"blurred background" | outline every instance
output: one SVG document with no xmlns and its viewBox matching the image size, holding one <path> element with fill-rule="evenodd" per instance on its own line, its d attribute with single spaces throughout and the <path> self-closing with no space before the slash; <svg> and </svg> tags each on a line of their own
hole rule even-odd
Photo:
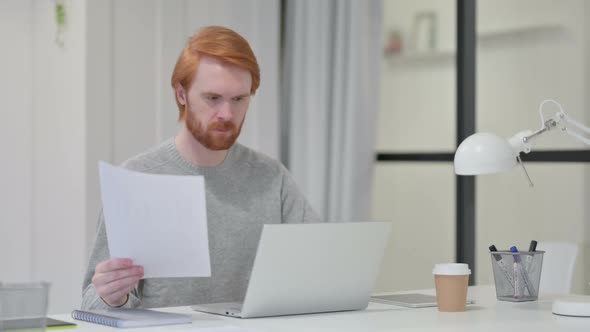
<svg viewBox="0 0 590 332">
<path fill-rule="evenodd" d="M 97 168 L 98 159 L 117 164 L 177 133 L 177 110 L 169 81 L 172 69 L 188 37 L 201 26 L 224 25 L 237 31 L 250 41 L 262 69 L 262 84 L 252 103 L 240 141 L 283 162 L 290 169 L 304 193 L 326 221 L 390 220 L 394 226 L 375 291 L 432 288 L 432 264 L 461 260 L 461 252 L 473 252 L 474 284 L 493 284 L 487 247 L 493 243 L 501 250 L 513 245 L 526 249 L 530 240 L 572 242 L 579 246 L 572 291 L 590 294 L 590 236 L 588 147 L 555 130 L 538 139 L 533 148 L 544 153 L 525 162 L 536 187 L 531 189 L 519 168 L 507 173 L 474 178 L 473 244 L 465 246 L 457 235 L 459 214 L 466 208 L 457 193 L 452 157 L 458 143 L 458 86 L 457 35 L 461 20 L 458 3 L 475 3 L 475 88 L 475 107 L 467 111 L 475 118 L 475 129 L 508 137 L 521 130 L 540 128 L 538 106 L 543 99 L 558 99 L 570 116 L 590 126 L 590 4 L 582 0 L 486 0 L 474 1 L 440 0 L 165 0 L 0 0 L 0 282 L 45 280 L 51 282 L 50 313 L 63 313 L 79 306 L 82 278 L 93 242 L 100 203 Z"/>
</svg>

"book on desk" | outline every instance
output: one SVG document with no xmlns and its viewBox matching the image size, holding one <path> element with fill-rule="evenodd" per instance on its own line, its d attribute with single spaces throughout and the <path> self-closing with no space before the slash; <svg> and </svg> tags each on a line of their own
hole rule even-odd
<svg viewBox="0 0 590 332">
<path fill-rule="evenodd" d="M 0 321 L 0 331 L 6 331 L 37 330 L 43 323 L 43 318 L 21 318 L 17 319 L 8 319 Z M 75 328 L 76 324 L 50 318 L 45 318 L 45 322 L 46 330 Z"/>
<path fill-rule="evenodd" d="M 106 309 L 101 309 L 85 311 L 79 310 L 75 310 L 71 313 L 73 318 L 79 320 L 113 327 L 122 328 L 153 326 L 184 324 L 192 324 L 192 316 L 185 314 L 178 314 L 145 309 L 111 308 Z"/>
</svg>

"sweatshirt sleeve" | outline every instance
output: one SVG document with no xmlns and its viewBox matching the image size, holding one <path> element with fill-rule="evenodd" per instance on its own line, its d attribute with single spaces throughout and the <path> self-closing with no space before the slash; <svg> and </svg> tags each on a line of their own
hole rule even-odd
<svg viewBox="0 0 590 332">
<path fill-rule="evenodd" d="M 289 171 L 281 165 L 282 182 L 281 193 L 282 223 L 316 223 L 321 222 L 319 215 L 315 212 L 298 187 L 295 181 Z"/>
<path fill-rule="evenodd" d="M 101 210 L 98 222 L 96 236 L 93 249 L 91 254 L 86 272 L 83 281 L 81 310 L 96 309 L 100 309 L 109 308 L 110 306 L 104 302 L 96 292 L 96 290 L 92 282 L 92 278 L 95 272 L 95 268 L 97 264 L 110 258 L 104 220 L 104 216 Z M 121 307 L 132 308 L 141 307 L 141 302 L 136 286 L 130 293 L 128 301 Z"/>
</svg>

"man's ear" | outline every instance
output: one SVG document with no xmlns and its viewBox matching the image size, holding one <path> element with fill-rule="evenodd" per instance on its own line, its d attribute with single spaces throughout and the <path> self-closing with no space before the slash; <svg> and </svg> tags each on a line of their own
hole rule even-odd
<svg viewBox="0 0 590 332">
<path fill-rule="evenodd" d="M 175 90 L 177 101 L 183 106 L 187 104 L 186 98 L 187 100 L 185 89 L 178 83 L 176 83 L 175 86 Z"/>
</svg>

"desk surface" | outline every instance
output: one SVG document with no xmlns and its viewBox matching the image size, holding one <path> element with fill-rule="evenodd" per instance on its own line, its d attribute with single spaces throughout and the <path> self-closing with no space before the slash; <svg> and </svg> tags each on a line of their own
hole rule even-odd
<svg viewBox="0 0 590 332">
<path fill-rule="evenodd" d="M 415 309 L 370 302 L 368 310 L 265 318 L 241 319 L 195 312 L 186 307 L 167 308 L 162 311 L 189 313 L 193 315 L 193 324 L 133 329 L 135 331 L 199 331 L 199 328 L 207 328 L 227 326 L 239 327 L 261 332 L 292 331 L 337 331 L 341 332 L 354 331 L 410 331 L 414 332 L 423 331 L 533 331 L 537 332 L 550 331 L 590 331 L 590 318 L 584 318 L 557 316 L 551 313 L 551 299 L 543 299 L 533 302 L 515 303 L 496 300 L 494 286 L 474 286 L 469 289 L 469 298 L 474 299 L 476 303 L 468 306 L 466 312 L 458 313 L 440 313 L 436 307 Z M 126 331 L 74 320 L 68 314 L 50 316 L 53 318 L 77 323 L 76 332 L 105 331 Z M 416 292 L 434 294 L 434 290 L 421 290 Z"/>
</svg>

